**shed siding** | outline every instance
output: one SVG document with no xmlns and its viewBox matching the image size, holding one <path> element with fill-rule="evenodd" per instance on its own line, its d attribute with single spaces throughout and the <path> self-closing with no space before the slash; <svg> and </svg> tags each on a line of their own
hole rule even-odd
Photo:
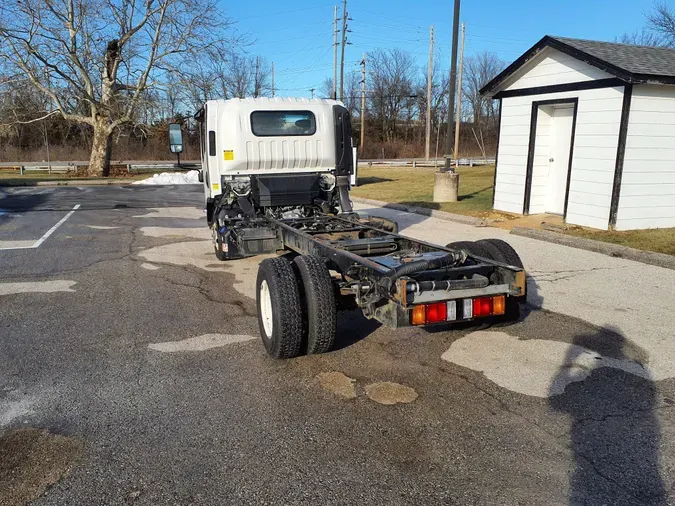
<svg viewBox="0 0 675 506">
<path fill-rule="evenodd" d="M 523 213 L 523 205 L 532 102 L 551 99 L 579 98 L 567 214 L 567 223 L 604 229 L 608 228 L 609 214 L 623 96 L 623 87 L 617 87 L 520 97 L 502 98 L 502 121 L 500 134 L 494 209 L 517 213 Z M 541 169 L 533 171 L 533 189 L 536 176 L 541 176 Z M 539 202 L 532 208 L 532 199 L 530 213 L 539 212 Z M 535 150 L 535 165 L 539 151 Z"/>
<path fill-rule="evenodd" d="M 617 230 L 675 227 L 675 87 L 659 85 L 636 85 L 633 89 L 633 94 L 629 119 L 622 182 L 616 226 Z"/>
<path fill-rule="evenodd" d="M 551 48 L 546 48 L 530 62 L 508 79 L 504 89 L 510 90 L 587 81 L 610 78 L 614 76 L 587 64 L 571 56 Z"/>
</svg>

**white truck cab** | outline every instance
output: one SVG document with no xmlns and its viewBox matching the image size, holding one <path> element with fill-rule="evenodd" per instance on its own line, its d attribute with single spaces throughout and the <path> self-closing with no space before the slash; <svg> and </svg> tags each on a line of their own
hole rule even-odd
<svg viewBox="0 0 675 506">
<path fill-rule="evenodd" d="M 317 212 L 325 213 L 352 212 L 348 194 L 350 176 L 354 171 L 350 120 L 348 111 L 341 102 L 325 99 L 284 98 L 235 99 L 207 101 L 195 116 L 200 125 L 202 171 L 208 222 L 214 230 L 216 243 L 221 230 L 228 231 L 236 220 L 250 223 L 255 216 L 266 216 L 274 218 L 305 217 Z"/>
</svg>

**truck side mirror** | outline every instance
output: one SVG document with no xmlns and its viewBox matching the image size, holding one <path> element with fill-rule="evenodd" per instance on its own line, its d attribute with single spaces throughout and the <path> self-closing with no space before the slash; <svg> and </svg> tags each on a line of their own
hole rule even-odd
<svg viewBox="0 0 675 506">
<path fill-rule="evenodd" d="M 181 125 L 177 123 L 172 123 L 168 125 L 168 131 L 170 151 L 173 153 L 178 154 L 182 153 L 183 149 L 183 145 Z"/>
</svg>

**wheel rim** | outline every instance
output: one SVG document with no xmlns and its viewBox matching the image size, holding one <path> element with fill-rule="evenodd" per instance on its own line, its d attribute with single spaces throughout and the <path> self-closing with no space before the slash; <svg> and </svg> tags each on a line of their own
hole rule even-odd
<svg viewBox="0 0 675 506">
<path fill-rule="evenodd" d="M 267 338 L 271 338 L 273 330 L 273 326 L 272 307 L 270 291 L 267 281 L 263 280 L 260 287 L 259 299 L 260 301 L 260 311 L 264 330 Z"/>
</svg>

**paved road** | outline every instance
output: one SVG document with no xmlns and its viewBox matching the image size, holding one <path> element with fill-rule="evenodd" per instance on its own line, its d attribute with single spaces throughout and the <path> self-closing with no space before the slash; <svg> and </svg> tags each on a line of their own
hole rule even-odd
<svg viewBox="0 0 675 506">
<path fill-rule="evenodd" d="M 621 271 L 606 257 L 591 259 L 609 270 L 568 276 L 551 267 L 577 257 L 589 262 L 586 252 L 529 242 L 523 254 L 545 310 L 531 310 L 521 322 L 508 328 L 463 328 L 430 332 L 420 329 L 391 331 L 350 312 L 339 316 L 339 349 L 333 353 L 280 362 L 267 358 L 258 337 L 252 288 L 259 258 L 225 263 L 216 262 L 199 205 L 202 190 L 192 187 L 7 189 L 0 199 L 0 248 L 0 262 L 0 454 L 6 437 L 30 426 L 66 437 L 51 446 L 15 443 L 11 448 L 25 490 L 59 462 L 69 472 L 35 501 L 36 505 L 147 504 L 667 504 L 675 499 L 675 380 L 654 376 L 651 365 L 659 362 L 627 323 L 632 319 L 650 335 L 658 313 L 634 311 L 630 318 L 614 308 L 660 307 L 641 279 L 654 273 L 641 270 L 622 306 L 614 298 L 577 316 L 585 302 L 563 302 L 573 297 L 581 276 L 596 276 L 609 286 Z M 435 242 L 499 231 L 469 228 L 416 216 L 400 215 L 405 234 L 432 234 Z M 0 462 L 0 505 L 3 500 L 3 468 Z M 523 250 L 522 238 L 506 238 Z"/>
</svg>

